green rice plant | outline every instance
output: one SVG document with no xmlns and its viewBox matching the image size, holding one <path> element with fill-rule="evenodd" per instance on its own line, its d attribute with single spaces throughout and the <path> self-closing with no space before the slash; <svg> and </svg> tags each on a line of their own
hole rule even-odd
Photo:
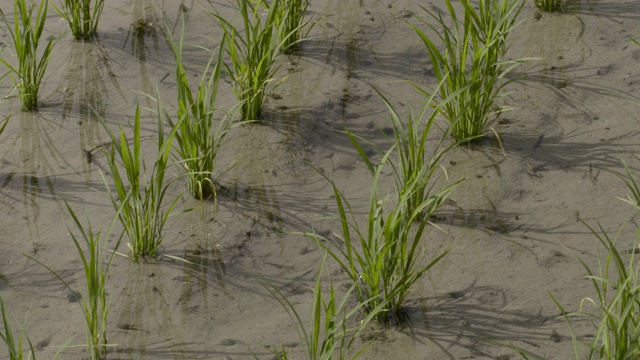
<svg viewBox="0 0 640 360">
<path fill-rule="evenodd" d="M 313 293 L 312 307 L 308 326 L 305 325 L 296 309 L 285 295 L 273 286 L 263 284 L 285 309 L 295 324 L 298 334 L 305 346 L 305 356 L 307 360 L 355 359 L 360 356 L 368 344 L 363 347 L 352 355 L 352 349 L 357 338 L 368 323 L 372 319 L 379 313 L 386 304 L 381 304 L 360 321 L 355 328 L 349 329 L 348 320 L 364 306 L 361 304 L 350 310 L 346 309 L 348 298 L 354 290 L 353 285 L 338 304 L 332 281 L 329 279 L 329 292 L 325 296 L 322 289 L 321 276 L 325 262 L 325 257 L 316 278 L 316 282 Z M 275 358 L 279 360 L 291 359 L 283 346 L 280 350 L 274 348 Z"/>
<path fill-rule="evenodd" d="M 597 298 L 593 299 L 588 297 L 582 300 L 578 312 L 572 313 L 567 313 L 557 299 L 551 294 L 552 299 L 561 311 L 568 324 L 572 338 L 576 359 L 581 359 L 581 344 L 587 347 L 589 351 L 587 359 L 637 360 L 640 356 L 640 283 L 638 277 L 640 267 L 635 256 L 638 252 L 638 247 L 626 252 L 621 253 L 616 247 L 616 243 L 625 226 L 621 226 L 613 240 L 598 222 L 598 231 L 586 224 L 587 228 L 594 234 L 606 250 L 607 256 L 604 260 L 598 251 L 598 265 L 599 271 L 597 275 L 582 259 L 578 257 L 588 275 L 596 292 Z M 622 157 L 621 162 L 627 175 L 616 174 L 625 184 L 632 194 L 625 199 L 621 199 L 632 206 L 640 214 L 640 188 L 635 180 L 636 176 L 630 169 Z M 585 318 L 589 319 L 596 332 L 592 340 L 586 342 L 578 340 L 571 322 L 572 317 Z M 586 304 L 591 304 L 597 309 L 593 312 L 582 311 Z"/>
<path fill-rule="evenodd" d="M 157 154 L 151 171 L 147 177 L 145 164 L 141 156 L 140 121 L 140 108 L 137 104 L 134 122 L 133 148 L 131 148 L 121 126 L 118 136 L 109 128 L 103 118 L 97 114 L 111 141 L 111 147 L 107 157 L 109 167 L 116 189 L 115 195 L 103 175 L 103 179 L 113 206 L 117 210 L 121 208 L 118 217 L 128 236 L 129 240 L 128 246 L 131 253 L 131 259 L 136 262 L 145 257 L 156 257 L 158 249 L 163 240 L 162 230 L 171 212 L 181 195 L 177 196 L 165 211 L 162 206 L 169 184 L 164 184 L 167 165 L 173 139 L 180 125 L 179 119 L 170 133 L 166 138 L 163 130 L 164 118 L 166 113 L 163 109 L 158 96 L 157 121 Z M 124 173 L 119 169 L 123 167 Z"/>
<path fill-rule="evenodd" d="M 225 64 L 225 70 L 233 81 L 233 91 L 240 104 L 243 120 L 251 121 L 259 120 L 266 97 L 266 86 L 275 80 L 276 66 L 276 59 L 281 52 L 282 46 L 279 40 L 282 26 L 280 25 L 282 0 L 273 0 L 269 5 L 263 0 L 236 0 L 243 22 L 243 27 L 239 29 L 218 14 L 212 14 L 220 23 L 224 30 L 226 37 L 231 40 L 226 43 L 226 51 L 230 58 L 231 64 Z M 266 7 L 267 13 L 263 21 L 261 13 Z"/>
<path fill-rule="evenodd" d="M 21 360 L 25 359 L 30 360 L 35 360 L 35 350 L 28 336 L 24 331 L 24 328 L 21 328 L 17 342 L 14 339 L 11 326 L 8 319 L 8 315 L 1 297 L 0 298 L 0 310 L 2 317 L 4 328 L 4 332 L 0 332 L 0 338 L 5 344 L 7 348 L 7 352 L 10 360 Z M 29 346 L 29 354 L 25 357 L 23 353 L 23 339 L 26 338 Z"/>
<path fill-rule="evenodd" d="M 582 359 L 580 350 L 581 344 L 586 346 L 589 350 L 587 359 L 636 360 L 640 357 L 640 283 L 638 279 L 639 266 L 635 257 L 636 251 L 630 251 L 626 257 L 618 251 L 615 244 L 620 232 L 612 240 L 599 223 L 599 232 L 586 225 L 605 248 L 608 254 L 605 260 L 598 253 L 598 261 L 599 273 L 595 274 L 585 262 L 579 258 L 588 275 L 596 292 L 597 298 L 584 298 L 581 302 L 578 313 L 567 313 L 556 298 L 551 294 L 553 300 L 561 311 L 569 326 L 575 351 L 576 359 Z M 587 342 L 578 340 L 570 320 L 573 317 L 586 318 L 590 320 L 596 332 L 594 338 Z M 593 313 L 582 310 L 588 302 L 597 308 Z"/>
<path fill-rule="evenodd" d="M 477 11 L 470 1 L 466 0 L 461 2 L 464 8 L 465 15 L 469 17 L 473 23 L 478 34 L 481 44 L 488 48 L 486 55 L 487 57 L 487 64 L 497 64 L 489 67 L 496 71 L 498 66 L 508 49 L 507 42 L 507 38 L 512 29 L 517 25 L 516 21 L 524 5 L 524 0 L 479 0 Z M 498 72 L 492 72 L 493 75 Z"/>
<path fill-rule="evenodd" d="M 79 303 L 84 315 L 87 345 L 90 360 L 94 360 L 106 358 L 108 342 L 107 337 L 107 323 L 109 306 L 106 295 L 106 285 L 110 268 L 122 239 L 124 232 L 119 236 L 106 262 L 104 258 L 107 251 L 107 242 L 103 239 L 108 239 L 115 224 L 124 206 L 120 207 L 110 224 L 105 236 L 101 239 L 101 232 L 94 233 L 90 224 L 88 230 L 83 227 L 69 204 L 65 201 L 67 209 L 73 220 L 81 240 L 69 229 L 70 235 L 82 262 L 87 288 L 86 295 L 82 296 Z M 71 287 L 58 273 L 34 258 L 26 256 L 44 267 L 65 285 L 69 290 L 74 291 Z M 123 199 L 123 205 L 126 201 L 128 196 Z"/>
<path fill-rule="evenodd" d="M 300 44 L 307 35 L 315 23 L 310 20 L 305 20 L 307 10 L 310 0 L 282 0 L 281 11 L 278 22 L 282 27 L 280 35 L 281 48 L 283 52 L 292 52 L 299 49 Z"/>
<path fill-rule="evenodd" d="M 534 0 L 535 6 L 539 9 L 543 11 L 549 12 L 560 11 L 562 7 L 562 0 Z"/>
<path fill-rule="evenodd" d="M 348 201 L 332 180 L 327 179 L 332 185 L 338 208 L 342 231 L 341 243 L 331 247 L 328 240 L 317 234 L 307 233 L 306 235 L 326 250 L 338 263 L 350 277 L 354 285 L 359 300 L 362 304 L 366 304 L 365 309 L 370 312 L 381 304 L 386 304 L 376 316 L 379 320 L 387 320 L 389 314 L 402 315 L 402 305 L 413 284 L 446 255 L 448 249 L 426 264 L 423 261 L 425 249 L 421 246 L 422 236 L 428 221 L 428 216 L 423 216 L 431 209 L 437 207 L 456 187 L 457 183 L 446 186 L 437 193 L 424 200 L 413 211 L 408 211 L 407 204 L 416 189 L 418 178 L 414 177 L 398 192 L 392 208 L 385 216 L 385 206 L 387 202 L 379 196 L 380 191 L 378 183 L 381 172 L 394 148 L 393 146 L 385 155 L 375 170 L 369 202 L 369 208 L 366 220 L 366 229 L 362 229 L 358 226 L 355 215 Z"/>
<path fill-rule="evenodd" d="M 233 118 L 231 114 L 224 113 L 214 130 L 214 117 L 217 111 L 216 104 L 221 69 L 223 62 L 223 52 L 225 37 L 222 39 L 217 57 L 213 54 L 203 71 L 195 97 L 192 91 L 182 61 L 182 53 L 184 25 L 183 25 L 177 42 L 170 36 L 168 37 L 170 47 L 176 59 L 176 78 L 178 93 L 178 103 L 177 116 L 180 120 L 175 137 L 177 142 L 176 151 L 180 166 L 187 176 L 189 190 L 195 198 L 203 200 L 213 196 L 217 202 L 217 180 L 213 179 L 216 157 L 223 142 L 232 124 Z M 165 117 L 172 128 L 176 126 L 167 113 Z M 167 34 L 171 33 L 169 27 L 165 24 Z M 211 66 L 215 58 L 216 63 L 210 72 Z"/>
<path fill-rule="evenodd" d="M 615 174 L 624 182 L 627 187 L 631 192 L 631 196 L 629 196 L 625 199 L 620 199 L 629 204 L 640 214 L 640 187 L 635 179 L 636 175 L 632 172 L 622 157 L 620 160 L 626 172 L 626 176 L 627 177 Z M 635 156 L 636 158 L 640 160 L 640 156 Z"/>
<path fill-rule="evenodd" d="M 69 25 L 72 33 L 76 40 L 90 40 L 94 35 L 96 33 L 100 17 L 104 7 L 104 0 L 63 0 L 60 8 L 52 4 L 54 8 Z"/>
<path fill-rule="evenodd" d="M 442 114 L 449 120 L 452 134 L 456 141 L 465 142 L 484 134 L 491 115 L 498 111 L 505 111 L 509 108 L 494 109 L 494 104 L 497 98 L 506 95 L 500 91 L 513 80 L 506 80 L 505 76 L 521 63 L 530 59 L 501 60 L 507 48 L 506 41 L 509 32 L 516 26 L 515 21 L 522 7 L 521 0 L 482 0 L 478 1 L 479 9 L 475 9 L 470 0 L 459 0 L 464 9 L 464 19 L 459 19 L 450 0 L 444 0 L 453 23 L 450 28 L 439 10 L 435 13 L 421 6 L 424 11 L 439 25 L 439 30 L 426 20 L 416 17 L 435 32 L 441 40 L 443 46 L 442 50 L 419 28 L 414 24 L 408 23 L 422 40 L 428 51 L 436 78 L 442 85 L 436 90 L 442 100 L 464 88 L 453 101 L 449 101 L 443 108 Z M 428 96 L 431 92 L 416 85 L 417 90 Z"/>
<path fill-rule="evenodd" d="M 445 144 L 450 129 L 445 130 L 427 157 L 427 139 L 440 112 L 445 105 L 465 89 L 458 91 L 439 103 L 434 105 L 435 92 L 431 94 L 417 113 L 411 107 L 406 122 L 401 121 L 401 117 L 391 103 L 379 90 L 373 87 L 385 103 L 390 113 L 394 137 L 395 146 L 398 156 L 398 166 L 391 161 L 389 163 L 395 176 L 396 186 L 398 193 L 402 192 L 404 187 L 413 181 L 415 184 L 412 191 L 407 194 L 406 211 L 411 213 L 430 197 L 435 186 L 442 175 L 448 180 L 447 171 L 440 163 L 443 156 L 460 143 Z M 360 144 L 358 140 L 349 130 L 345 131 L 373 175 L 375 172 L 374 165 Z M 423 215 L 430 216 L 437 208 L 443 199 L 431 203 Z M 384 156 L 383 152 L 379 150 L 380 155 Z M 460 179 L 455 185 L 462 181 Z"/>
<path fill-rule="evenodd" d="M 0 61 L 8 68 L 15 86 L 18 90 L 21 103 L 21 107 L 23 111 L 37 110 L 38 91 L 50 59 L 52 49 L 54 45 L 53 38 L 49 39 L 45 48 L 38 61 L 37 52 L 47 15 L 48 0 L 41 0 L 34 22 L 31 21 L 35 5 L 27 6 L 25 0 L 15 0 L 13 29 L 0 7 L 0 16 L 7 27 L 12 42 L 14 46 L 18 62 L 17 67 L 11 65 L 6 58 L 0 56 Z"/>
</svg>

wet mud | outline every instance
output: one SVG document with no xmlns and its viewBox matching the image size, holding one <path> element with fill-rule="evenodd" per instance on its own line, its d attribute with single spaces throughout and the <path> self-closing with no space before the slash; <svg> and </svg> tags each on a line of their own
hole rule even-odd
<svg viewBox="0 0 640 360">
<path fill-rule="evenodd" d="M 580 221 L 614 231 L 635 213 L 618 199 L 628 194 L 623 183 L 612 172 L 621 172 L 620 156 L 637 172 L 638 105 L 640 48 L 629 39 L 640 36 L 640 4 L 630 0 L 569 0 L 565 14 L 541 13 L 527 0 L 511 39 L 509 58 L 537 57 L 518 69 L 499 104 L 515 108 L 493 119 L 487 139 L 471 147 L 455 149 L 443 161 L 451 181 L 466 178 L 431 220 L 436 225 L 424 234 L 426 259 L 448 248 L 451 253 L 419 282 L 407 301 L 406 322 L 368 329 L 360 342 L 372 341 L 362 359 L 517 359 L 517 353 L 496 343 L 511 343 L 547 359 L 570 359 L 574 353 L 568 329 L 548 293 L 552 293 L 568 309 L 576 311 L 582 298 L 594 295 L 576 255 L 595 265 L 598 241 Z M 374 149 L 392 146 L 384 131 L 391 125 L 387 109 L 372 87 L 378 88 L 404 114 L 423 100 L 405 80 L 431 85 L 435 84 L 425 48 L 407 24 L 421 9 L 441 7 L 440 2 L 313 0 L 309 12 L 318 21 L 300 52 L 280 58 L 278 75 L 289 77 L 270 93 L 262 123 L 234 127 L 221 150 L 218 173 L 223 173 L 216 203 L 191 199 L 176 169 L 171 175 L 170 197 L 185 192 L 168 224 L 161 253 L 188 259 L 190 265 L 166 258 L 138 264 L 117 256 L 107 286 L 110 304 L 109 359 L 236 359 L 272 359 L 271 346 L 284 346 L 295 358 L 302 357 L 303 346 L 287 313 L 260 282 L 268 282 L 281 289 L 306 321 L 314 278 L 323 258 L 319 248 L 299 232 L 313 231 L 335 241 L 339 226 L 333 190 L 322 175 L 331 177 L 350 201 L 360 221 L 365 219 L 371 176 L 343 129 L 370 141 L 366 149 L 378 162 Z M 240 21 L 230 4 L 223 1 L 113 0 L 106 4 L 95 42 L 74 42 L 63 22 L 51 11 L 45 35 L 59 38 L 42 89 L 38 113 L 21 113 L 16 97 L 0 102 L 0 113 L 12 118 L 0 141 L 0 294 L 13 317 L 20 320 L 29 312 L 26 328 L 40 358 L 49 359 L 65 344 L 78 345 L 84 341 L 84 327 L 75 292 L 84 292 L 83 270 L 67 228 L 73 226 L 63 201 L 96 229 L 107 228 L 113 213 L 102 177 L 110 179 L 105 154 L 109 139 L 97 118 L 102 116 L 111 127 L 129 127 L 137 103 L 152 110 L 156 104 L 145 94 L 158 95 L 172 114 L 176 111 L 174 61 L 167 43 L 163 20 L 176 36 L 181 18 L 186 19 L 185 67 L 194 80 L 211 55 L 196 46 L 214 48 L 223 34 L 208 11 L 216 11 L 233 21 Z M 154 155 L 155 118 L 152 111 L 143 111 L 142 149 Z M 229 77 L 222 77 L 219 106 L 228 109 L 235 103 Z M 343 292 L 347 277 L 329 260 L 326 271 Z M 33 256 L 56 271 L 72 286 L 72 293 L 46 270 L 23 255 Z M 635 231 L 631 225 L 622 232 L 619 246 L 633 250 Z M 81 346 L 63 349 L 61 359 L 81 359 L 86 355 Z M 594 332 L 586 323 L 576 323 L 576 332 L 584 339 Z M 381 185 L 390 192 L 394 181 L 386 172 Z M 11 92 L 10 81 L 3 81 L 0 91 Z"/>
</svg>

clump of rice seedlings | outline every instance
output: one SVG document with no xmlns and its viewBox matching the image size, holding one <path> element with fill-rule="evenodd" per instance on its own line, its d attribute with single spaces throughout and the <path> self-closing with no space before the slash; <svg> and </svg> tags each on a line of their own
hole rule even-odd
<svg viewBox="0 0 640 360">
<path fill-rule="evenodd" d="M 295 324 L 299 336 L 305 346 L 305 359 L 309 360 L 350 359 L 355 359 L 360 356 L 367 346 L 365 346 L 352 354 L 352 349 L 357 338 L 368 323 L 372 319 L 380 312 L 385 304 L 381 304 L 376 308 L 372 309 L 365 318 L 361 320 L 355 328 L 350 328 L 347 321 L 362 308 L 363 303 L 351 310 L 346 309 L 348 298 L 354 289 L 353 285 L 338 304 L 333 284 L 329 278 L 329 294 L 323 295 L 321 276 L 324 266 L 324 258 L 321 267 L 317 275 L 313 295 L 312 307 L 308 326 L 306 326 L 293 305 L 284 294 L 272 285 L 264 285 L 285 309 Z M 279 350 L 274 348 L 275 358 L 279 360 L 291 359 L 283 346 Z"/>
<path fill-rule="evenodd" d="M 561 311 L 569 327 L 577 360 L 581 359 L 581 347 L 586 346 L 589 351 L 587 359 L 613 359 L 634 360 L 640 358 L 640 283 L 638 276 L 640 269 L 636 256 L 638 252 L 638 247 L 626 252 L 621 253 L 616 246 L 616 242 L 625 226 L 622 226 L 613 240 L 598 222 L 598 231 L 585 224 L 606 250 L 607 256 L 604 260 L 598 251 L 598 265 L 599 271 L 597 275 L 582 259 L 578 258 L 585 269 L 597 295 L 596 299 L 587 297 L 582 300 L 578 312 L 572 313 L 567 313 L 557 299 L 551 294 L 553 300 Z M 630 204 L 640 214 L 640 190 L 635 179 L 636 175 L 631 171 L 623 159 L 621 160 L 627 176 L 618 175 L 633 194 L 627 198 L 622 200 Z M 596 332 L 592 340 L 587 342 L 578 340 L 571 322 L 571 317 L 586 318 L 590 320 Z M 590 312 L 583 309 L 589 306 L 595 307 L 595 311 Z"/>
<path fill-rule="evenodd" d="M 562 7 L 562 0 L 535 0 L 535 6 L 539 9 L 543 11 L 549 12 L 560 11 Z"/>
<path fill-rule="evenodd" d="M 46 46 L 39 59 L 37 55 L 41 37 L 47 16 L 48 0 L 41 1 L 33 23 L 32 16 L 36 5 L 27 6 L 25 0 L 14 0 L 14 11 L 13 28 L 0 7 L 0 16 L 7 27 L 12 42 L 14 46 L 18 62 L 17 67 L 11 65 L 6 57 L 0 57 L 0 61 L 9 69 L 14 84 L 18 90 L 22 111 L 28 111 L 37 110 L 38 91 L 50 59 L 51 51 L 54 45 L 53 38 L 49 39 Z"/>
<path fill-rule="evenodd" d="M 96 33 L 100 17 L 104 7 L 104 0 L 63 0 L 60 8 L 53 5 L 54 8 L 69 25 L 72 33 L 76 40 L 90 40 L 94 35 Z"/>
<path fill-rule="evenodd" d="M 243 27 L 239 29 L 218 14 L 212 14 L 219 21 L 225 32 L 226 36 L 229 40 L 226 44 L 226 51 L 229 56 L 231 64 L 225 64 L 225 69 L 233 82 L 233 91 L 240 104 L 243 120 L 250 121 L 259 120 L 266 97 L 266 86 L 275 80 L 275 74 L 277 70 L 275 63 L 282 47 L 279 39 L 281 31 L 281 13 L 282 0 L 273 0 L 269 5 L 263 0 L 252 1 L 248 0 L 236 0 L 243 22 Z M 267 9 L 264 17 L 260 14 Z"/>
<path fill-rule="evenodd" d="M 378 183 L 382 169 L 394 147 L 385 154 L 374 174 L 365 229 L 359 227 L 354 213 L 347 199 L 338 189 L 333 181 L 329 179 L 332 185 L 338 208 L 342 231 L 341 243 L 332 246 L 328 240 L 316 234 L 305 234 L 326 250 L 332 256 L 350 277 L 355 287 L 355 291 L 360 302 L 365 305 L 365 309 L 370 312 L 381 304 L 385 304 L 382 309 L 376 316 L 379 320 L 386 320 L 390 314 L 402 315 L 402 305 L 413 284 L 424 275 L 447 254 L 448 249 L 427 263 L 424 259 L 424 249 L 421 245 L 422 236 L 429 218 L 423 214 L 443 201 L 454 189 L 457 184 L 447 186 L 423 201 L 414 209 L 409 211 L 407 204 L 417 187 L 417 178 L 413 178 L 399 191 L 391 209 L 385 209 L 388 202 L 381 198 Z M 355 248 L 357 243 L 361 249 Z"/>
<path fill-rule="evenodd" d="M 205 68 L 199 82 L 196 94 L 192 93 L 186 72 L 182 64 L 182 53 L 184 25 L 183 25 L 177 42 L 169 35 L 169 43 L 176 60 L 176 78 L 178 94 L 178 103 L 177 116 L 180 120 L 175 137 L 177 142 L 176 150 L 180 166 L 187 175 L 189 192 L 196 198 L 202 200 L 212 197 L 217 198 L 216 187 L 217 181 L 213 179 L 216 157 L 223 142 L 231 126 L 234 117 L 215 108 L 223 59 L 223 51 L 225 38 L 223 37 L 218 54 L 214 53 Z M 223 114 L 214 130 L 214 115 L 221 111 Z M 172 127 L 177 127 L 167 114 L 166 119 Z M 166 32 L 170 34 L 170 30 L 165 23 Z M 213 60 L 217 61 L 210 72 Z"/>
<path fill-rule="evenodd" d="M 86 336 L 89 359 L 96 360 L 106 358 L 108 342 L 107 337 L 108 304 L 106 296 L 106 285 L 109 271 L 124 233 L 121 234 L 107 259 L 105 259 L 107 241 L 103 239 L 108 238 L 121 210 L 120 208 L 112 221 L 105 236 L 101 240 L 101 232 L 94 233 L 90 224 L 88 230 L 83 227 L 69 204 L 65 201 L 66 206 L 80 235 L 80 239 L 70 230 L 68 230 L 82 262 L 86 284 L 86 295 L 79 299 L 80 306 L 83 312 L 86 329 Z M 74 291 L 70 286 L 58 273 L 34 258 L 27 256 L 44 267 L 55 276 L 71 291 Z"/>
<path fill-rule="evenodd" d="M 5 344 L 7 348 L 8 360 L 21 360 L 25 359 L 30 360 L 35 360 L 35 350 L 28 336 L 24 331 L 24 328 L 21 328 L 17 342 L 14 338 L 11 324 L 8 319 L 8 315 L 1 297 L 0 298 L 0 310 L 2 317 L 4 328 L 4 332 L 0 331 L 0 338 Z M 25 337 L 27 341 L 29 353 L 25 358 L 23 348 L 23 340 Z"/>
<path fill-rule="evenodd" d="M 500 97 L 506 95 L 500 92 L 511 80 L 507 81 L 504 76 L 527 59 L 507 61 L 502 59 L 507 48 L 506 41 L 509 32 L 514 28 L 523 3 L 519 0 L 479 0 L 477 11 L 469 0 L 459 0 L 464 9 L 463 19 L 459 18 L 454 9 L 451 0 L 445 0 L 448 12 L 453 22 L 452 27 L 448 26 L 439 10 L 434 13 L 421 6 L 424 11 L 439 25 L 438 29 L 425 19 L 417 18 L 435 32 L 442 42 L 442 50 L 419 28 L 414 24 L 409 24 L 420 37 L 427 48 L 436 78 L 442 85 L 436 90 L 442 99 L 446 99 L 453 94 L 459 92 L 455 99 L 444 105 L 442 113 L 449 120 L 452 134 L 457 141 L 468 141 L 484 134 L 491 115 L 495 113 L 494 102 Z M 417 89 L 428 96 L 431 92 L 416 85 Z M 502 113 L 509 108 L 499 108 Z"/>
<path fill-rule="evenodd" d="M 122 208 L 118 213 L 118 217 L 128 236 L 129 240 L 128 246 L 131 253 L 131 259 L 136 262 L 145 257 L 156 258 L 158 249 L 163 240 L 162 230 L 171 212 L 181 195 L 177 196 L 165 211 L 163 207 L 164 198 L 169 185 L 164 183 L 167 165 L 173 139 L 180 124 L 180 119 L 166 138 L 163 130 L 164 118 L 166 113 L 163 109 L 158 96 L 157 153 L 151 172 L 146 175 L 146 167 L 141 156 L 140 121 L 140 108 L 137 104 L 133 129 L 132 149 L 121 126 L 118 137 L 108 126 L 103 118 L 99 118 L 111 140 L 111 147 L 107 157 L 109 168 L 116 190 L 115 195 L 103 175 L 103 179 L 115 210 Z M 124 175 L 120 168 L 124 169 Z"/>
<path fill-rule="evenodd" d="M 282 27 L 280 34 L 281 49 L 285 52 L 292 52 L 299 49 L 300 44 L 314 25 L 310 20 L 305 20 L 307 9 L 309 5 L 309 0 L 283 0 L 281 7 L 280 19 L 278 21 Z"/>
<path fill-rule="evenodd" d="M 595 274 L 583 260 L 579 259 L 586 270 L 596 292 L 597 298 L 584 298 L 581 302 L 579 311 L 575 313 L 567 313 L 556 298 L 551 294 L 553 300 L 561 311 L 569 326 L 577 360 L 582 359 L 580 347 L 585 346 L 589 349 L 587 359 L 612 359 L 634 360 L 640 358 L 640 283 L 638 279 L 639 268 L 635 256 L 636 251 L 630 251 L 628 255 L 622 254 L 617 250 L 615 242 L 618 236 L 612 240 L 602 227 L 598 224 L 600 233 L 590 227 L 590 231 L 596 236 L 607 252 L 607 256 L 605 260 L 598 254 L 599 273 Z M 573 317 L 589 318 L 596 332 L 592 340 L 585 342 L 578 340 L 570 320 Z M 596 308 L 592 313 L 583 309 L 591 305 Z"/>
<path fill-rule="evenodd" d="M 411 213 L 420 206 L 425 200 L 430 198 L 436 184 L 443 174 L 448 180 L 446 169 L 440 164 L 441 158 L 459 143 L 445 144 L 449 131 L 445 130 L 427 157 L 427 139 L 443 106 L 455 98 L 456 94 L 450 96 L 436 105 L 434 101 L 435 92 L 431 94 L 417 114 L 411 106 L 406 122 L 402 121 L 401 117 L 391 103 L 379 90 L 373 87 L 385 103 L 390 113 L 394 137 L 395 149 L 398 155 L 398 164 L 388 161 L 395 176 L 396 186 L 398 193 L 402 193 L 406 185 L 414 183 L 411 191 L 407 193 L 406 206 L 405 212 Z M 373 164 L 355 136 L 347 130 L 347 134 L 372 174 L 376 172 Z M 424 215 L 428 217 L 434 212 L 444 199 L 436 193 L 436 201 L 431 202 L 430 206 L 424 210 Z M 379 151 L 380 155 L 384 156 L 383 152 Z M 454 186 L 463 181 L 459 180 Z"/>
</svg>

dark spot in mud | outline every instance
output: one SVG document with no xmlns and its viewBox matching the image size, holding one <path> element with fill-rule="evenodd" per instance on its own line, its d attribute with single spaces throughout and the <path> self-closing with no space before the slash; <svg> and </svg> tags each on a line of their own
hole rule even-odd
<svg viewBox="0 0 640 360">
<path fill-rule="evenodd" d="M 69 303 L 72 303 L 80 301 L 82 298 L 82 296 L 80 292 L 72 290 L 69 290 L 68 294 L 67 295 L 67 299 Z"/>
<path fill-rule="evenodd" d="M 383 133 L 389 136 L 390 136 L 394 134 L 394 132 L 393 128 L 389 127 L 384 127 L 382 130 Z"/>
<path fill-rule="evenodd" d="M 541 146 L 544 136 L 544 134 L 540 134 L 537 139 L 533 145 L 532 148 L 536 149 L 537 148 Z"/>
<path fill-rule="evenodd" d="M 240 340 L 230 339 L 224 339 L 220 341 L 220 345 L 225 346 L 232 346 L 242 342 L 238 341 Z"/>
<path fill-rule="evenodd" d="M 606 66 L 599 69 L 598 68 L 597 75 L 601 75 L 600 76 L 609 74 L 614 68 L 613 64 L 610 64 Z"/>
<path fill-rule="evenodd" d="M 553 329 L 551 336 L 551 340 L 556 343 L 557 343 L 561 342 L 562 338 L 555 329 L 554 331 Z"/>
<path fill-rule="evenodd" d="M 49 344 L 50 342 L 50 338 L 43 340 L 35 344 L 34 348 L 40 351 L 43 351 Z"/>
</svg>

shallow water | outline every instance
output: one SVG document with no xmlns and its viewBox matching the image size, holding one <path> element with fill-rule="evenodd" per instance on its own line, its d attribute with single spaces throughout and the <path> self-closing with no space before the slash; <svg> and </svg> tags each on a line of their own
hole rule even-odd
<svg viewBox="0 0 640 360">
<path fill-rule="evenodd" d="M 574 356 L 568 330 L 547 292 L 553 293 L 568 309 L 575 310 L 583 296 L 594 296 L 573 251 L 594 265 L 597 243 L 579 220 L 614 230 L 633 212 L 615 198 L 626 196 L 624 184 L 607 170 L 620 170 L 618 159 L 621 154 L 637 169 L 630 156 L 637 151 L 637 65 L 640 49 L 627 38 L 640 35 L 637 23 L 640 5 L 633 1 L 572 1 L 566 14 L 541 14 L 527 1 L 508 56 L 540 58 L 516 70 L 520 79 L 506 87 L 511 93 L 500 102 L 516 108 L 499 116 L 491 125 L 500 136 L 504 152 L 495 138 L 473 148 L 456 149 L 445 160 L 450 179 L 467 178 L 440 210 L 432 228 L 425 236 L 427 259 L 449 248 L 452 252 L 419 283 L 407 303 L 408 324 L 368 330 L 365 338 L 373 340 L 363 359 L 517 358 L 515 352 L 486 341 L 511 342 L 542 357 L 561 359 Z M 280 288 L 306 320 L 314 277 L 322 259 L 316 245 L 297 232 L 315 231 L 334 240 L 339 226 L 332 189 L 318 171 L 333 178 L 352 204 L 359 220 L 364 220 L 369 193 L 370 174 L 343 131 L 345 127 L 384 149 L 391 145 L 379 130 L 390 126 L 387 110 L 370 85 L 378 87 L 402 112 L 422 100 L 404 80 L 434 84 L 426 52 L 405 21 L 412 21 L 407 11 L 421 12 L 416 4 L 405 1 L 346 1 L 314 0 L 310 12 L 318 21 L 300 53 L 281 57 L 279 74 L 290 76 L 272 92 L 265 110 L 265 123 L 235 126 L 222 149 L 219 169 L 225 169 L 217 207 L 211 202 L 199 203 L 184 193 L 168 226 L 162 252 L 192 261 L 191 265 L 164 259 L 139 265 L 117 256 L 109 279 L 111 359 L 231 359 L 272 358 L 270 347 L 283 345 L 297 357 L 303 348 L 287 313 L 259 282 L 264 280 Z M 13 117 L 0 143 L 0 293 L 13 317 L 21 319 L 29 312 L 26 328 L 40 358 L 49 359 L 65 344 L 82 344 L 84 329 L 78 304 L 68 300 L 69 291 L 44 269 L 22 255 L 33 256 L 60 273 L 76 291 L 83 292 L 83 273 L 66 226 L 73 226 L 64 206 L 64 200 L 96 229 L 106 228 L 113 212 L 100 173 L 110 180 L 103 151 L 108 138 L 98 120 L 101 116 L 114 129 L 121 124 L 128 131 L 137 103 L 149 109 L 156 106 L 146 94 L 158 94 L 171 113 L 175 110 L 174 64 L 162 22 L 165 17 L 175 37 L 182 14 L 186 20 L 185 63 L 194 80 L 210 54 L 192 45 L 215 47 L 222 32 L 207 12 L 214 9 L 230 19 L 239 20 L 230 5 L 221 1 L 187 1 L 113 0 L 106 5 L 95 43 L 74 42 L 55 12 L 49 15 L 46 33 L 59 39 L 42 89 L 39 113 L 21 113 L 16 98 L 0 103 L 1 112 Z M 155 117 L 143 109 L 143 145 L 149 160 L 154 152 Z M 229 109 L 235 102 L 227 77 L 220 90 L 220 107 Z M 85 353 L 81 347 L 65 347 L 60 358 L 81 360 Z M 343 291 L 346 278 L 330 260 L 327 271 Z M 170 191 L 171 198 L 185 191 L 176 171 Z M 622 247 L 633 247 L 633 229 L 629 228 L 620 241 Z M 593 332 L 585 325 L 577 324 L 579 337 Z M 393 179 L 386 173 L 382 185 L 391 192 Z M 10 92 L 10 82 L 4 81 L 1 90 Z M 439 2 L 423 2 L 429 8 Z"/>
</svg>

